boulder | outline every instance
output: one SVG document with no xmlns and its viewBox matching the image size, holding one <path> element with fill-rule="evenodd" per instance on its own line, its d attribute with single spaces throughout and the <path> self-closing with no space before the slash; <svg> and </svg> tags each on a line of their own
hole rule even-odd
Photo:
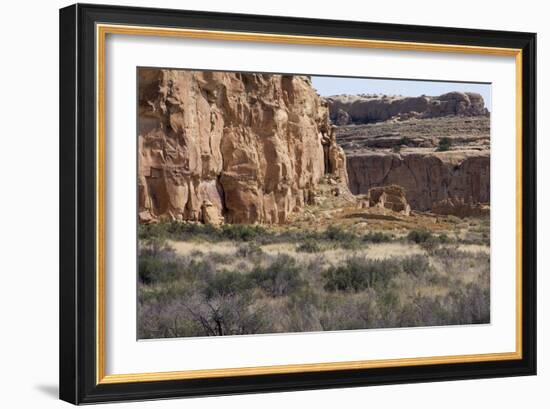
<svg viewBox="0 0 550 409">
<path fill-rule="evenodd" d="M 336 112 L 335 124 L 340 126 L 345 125 L 352 123 L 352 121 L 351 117 L 346 111 L 342 109 L 338 109 L 337 114 Z"/>
<path fill-rule="evenodd" d="M 217 226 L 223 223 L 223 219 L 220 213 L 218 208 L 214 204 L 208 200 L 204 200 L 201 209 L 201 220 L 204 224 Z"/>
</svg>

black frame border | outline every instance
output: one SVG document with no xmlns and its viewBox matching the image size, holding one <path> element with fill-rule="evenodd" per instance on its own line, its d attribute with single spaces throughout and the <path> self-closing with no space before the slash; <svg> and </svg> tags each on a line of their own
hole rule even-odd
<svg viewBox="0 0 550 409">
<path fill-rule="evenodd" d="M 529 33 L 388 24 L 160 9 L 77 4 L 60 9 L 60 261 L 60 399 L 75 404 L 182 397 L 303 390 L 527 375 L 536 375 L 536 34 Z M 522 315 L 522 359 L 518 360 L 395 367 L 270 375 L 261 375 L 185 380 L 107 384 L 96 384 L 96 160 L 95 23 L 187 28 L 295 35 L 496 47 L 522 49 L 522 96 L 522 183 L 523 187 L 522 208 Z"/>
</svg>

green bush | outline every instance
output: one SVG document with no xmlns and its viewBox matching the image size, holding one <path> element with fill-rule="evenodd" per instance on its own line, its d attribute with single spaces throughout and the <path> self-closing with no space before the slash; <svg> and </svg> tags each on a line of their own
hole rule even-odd
<svg viewBox="0 0 550 409">
<path fill-rule="evenodd" d="M 369 288 L 382 287 L 386 287 L 391 279 L 398 274 L 401 270 L 399 263 L 394 260 L 370 260 L 363 257 L 350 257 L 342 265 L 335 267 L 331 267 L 324 271 L 322 275 L 325 281 L 324 287 L 326 291 L 334 292 L 335 291 L 349 291 L 358 292 Z"/>
<path fill-rule="evenodd" d="M 401 259 L 401 265 L 404 272 L 411 275 L 417 277 L 430 271 L 430 265 L 428 257 L 421 255 L 413 255 Z"/>
<path fill-rule="evenodd" d="M 343 230 L 340 226 L 330 225 L 325 231 L 323 235 L 326 240 L 338 242 L 344 242 L 356 239 L 356 235 L 350 232 Z"/>
<path fill-rule="evenodd" d="M 301 243 L 296 246 L 296 251 L 298 252 L 313 253 L 317 253 L 322 251 L 323 249 L 321 245 L 315 240 L 310 239 Z"/>
<path fill-rule="evenodd" d="M 401 145 L 410 146 L 408 145 L 412 143 L 411 139 L 405 136 L 400 139 L 398 144 Z"/>
<path fill-rule="evenodd" d="M 414 230 L 416 231 L 411 231 L 407 237 L 409 240 L 414 242 L 418 244 L 427 252 L 431 254 L 440 247 L 441 244 L 449 244 L 452 240 L 445 234 L 435 235 L 430 232 L 421 230 Z"/>
<path fill-rule="evenodd" d="M 362 238 L 363 241 L 372 243 L 376 244 L 378 243 L 389 242 L 393 240 L 393 235 L 381 232 L 367 232 Z"/>
<path fill-rule="evenodd" d="M 288 295 L 292 293 L 307 284 L 301 277 L 300 266 L 296 263 L 295 259 L 285 254 L 282 254 L 277 256 L 273 262 L 266 267 L 260 266 L 256 266 L 250 274 L 250 277 L 256 285 L 272 297 L 276 297 Z"/>
<path fill-rule="evenodd" d="M 340 247 L 346 250 L 351 250 L 356 251 L 366 247 L 366 245 L 359 240 L 360 239 L 353 237 L 355 238 L 345 241 L 340 242 Z"/>
<path fill-rule="evenodd" d="M 211 299 L 215 297 L 222 297 L 239 295 L 253 287 L 251 281 L 244 275 L 240 273 L 232 271 L 221 271 L 207 279 L 203 292 L 207 299 Z"/>
<path fill-rule="evenodd" d="M 140 281 L 145 284 L 150 284 L 155 282 L 175 279 L 179 270 L 179 259 L 176 255 L 174 249 L 167 245 L 163 239 L 153 238 L 145 239 L 145 245 L 139 249 L 138 256 L 138 276 Z"/>
<path fill-rule="evenodd" d="M 246 242 L 251 241 L 266 235 L 267 233 L 266 229 L 262 227 L 257 225 L 239 224 L 228 224 L 221 227 L 221 233 L 222 237 L 229 240 L 244 241 Z"/>
<path fill-rule="evenodd" d="M 427 253 L 431 254 L 439 247 L 440 243 L 437 237 L 435 236 L 434 236 L 423 242 L 419 243 L 420 247 L 426 251 Z"/>
<path fill-rule="evenodd" d="M 434 237 L 432 233 L 426 230 L 412 230 L 408 233 L 407 238 L 408 240 L 413 242 L 417 244 L 423 243 L 429 240 L 433 239 L 433 237 Z"/>
<path fill-rule="evenodd" d="M 437 151 L 443 152 L 444 151 L 448 151 L 451 147 L 452 143 L 451 139 L 447 137 L 444 137 L 439 140 Z"/>
<path fill-rule="evenodd" d="M 263 254 L 263 250 L 262 250 L 261 246 L 254 242 L 249 242 L 251 243 L 246 243 L 239 245 L 235 254 L 239 257 L 247 258 L 251 258 L 259 256 Z"/>
</svg>

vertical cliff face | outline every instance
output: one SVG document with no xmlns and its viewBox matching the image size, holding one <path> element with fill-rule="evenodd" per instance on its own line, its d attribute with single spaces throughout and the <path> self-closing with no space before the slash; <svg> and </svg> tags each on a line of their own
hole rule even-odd
<svg viewBox="0 0 550 409">
<path fill-rule="evenodd" d="M 408 153 L 400 154 L 373 152 L 348 155 L 348 170 L 350 178 L 350 189 L 355 194 L 362 194 L 367 193 L 371 187 L 397 184 L 405 189 L 407 200 L 414 210 L 429 210 L 439 203 L 448 199 L 460 199 L 467 203 L 473 204 L 490 202 L 490 157 L 488 151 L 473 151 L 464 151 L 424 153 Z"/>
<path fill-rule="evenodd" d="M 467 213 L 464 209 L 470 207 L 473 214 L 479 214 L 478 204 L 488 205 L 490 201 L 490 117 L 485 115 L 471 116 L 449 115 L 444 117 L 397 119 L 370 124 L 341 126 L 337 128 L 337 140 L 347 154 L 347 167 L 350 191 L 355 194 L 367 194 L 371 188 L 392 185 L 399 185 L 405 190 L 406 198 L 413 210 L 425 211 L 429 210 L 438 213 L 454 211 L 462 216 Z"/>
<path fill-rule="evenodd" d="M 347 181 L 345 154 L 337 145 L 329 120 L 328 108 L 315 92 L 308 77 L 176 70 L 139 69 L 139 112 L 138 127 L 139 171 L 138 178 L 140 217 L 141 223 L 164 219 L 238 223 L 284 223 L 292 212 L 297 211 L 312 200 L 317 185 L 324 174 L 331 173 Z"/>
</svg>

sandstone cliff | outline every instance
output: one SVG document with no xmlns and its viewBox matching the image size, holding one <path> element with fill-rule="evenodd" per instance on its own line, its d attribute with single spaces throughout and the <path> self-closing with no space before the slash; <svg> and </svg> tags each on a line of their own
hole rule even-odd
<svg viewBox="0 0 550 409">
<path fill-rule="evenodd" d="M 485 105 L 483 98 L 480 94 L 469 92 L 450 92 L 436 97 L 425 96 L 413 97 L 370 95 L 340 95 L 327 98 L 330 110 L 331 121 L 338 125 L 345 125 L 353 123 L 368 123 L 387 120 L 393 118 L 430 118 L 451 115 L 472 116 L 487 115 L 488 111 Z"/>
<path fill-rule="evenodd" d="M 347 184 L 346 159 L 342 149 L 338 147 L 330 122 L 327 104 L 315 92 L 307 76 L 292 76 L 154 69 L 139 69 L 139 172 L 138 177 L 140 222 L 150 222 L 162 219 L 212 222 L 223 221 L 231 223 L 284 223 L 292 212 L 299 211 L 304 205 L 313 201 L 317 185 L 324 174 L 330 173 Z"/>
<path fill-rule="evenodd" d="M 353 194 L 366 194 L 371 187 L 395 184 L 404 188 L 407 200 L 412 209 L 424 211 L 431 210 L 434 204 L 450 198 L 459 199 L 467 203 L 473 204 L 490 202 L 490 158 L 489 151 L 465 150 L 461 151 L 437 152 L 421 152 L 398 153 L 367 151 L 348 155 L 348 173 L 350 181 L 350 188 Z"/>
</svg>

